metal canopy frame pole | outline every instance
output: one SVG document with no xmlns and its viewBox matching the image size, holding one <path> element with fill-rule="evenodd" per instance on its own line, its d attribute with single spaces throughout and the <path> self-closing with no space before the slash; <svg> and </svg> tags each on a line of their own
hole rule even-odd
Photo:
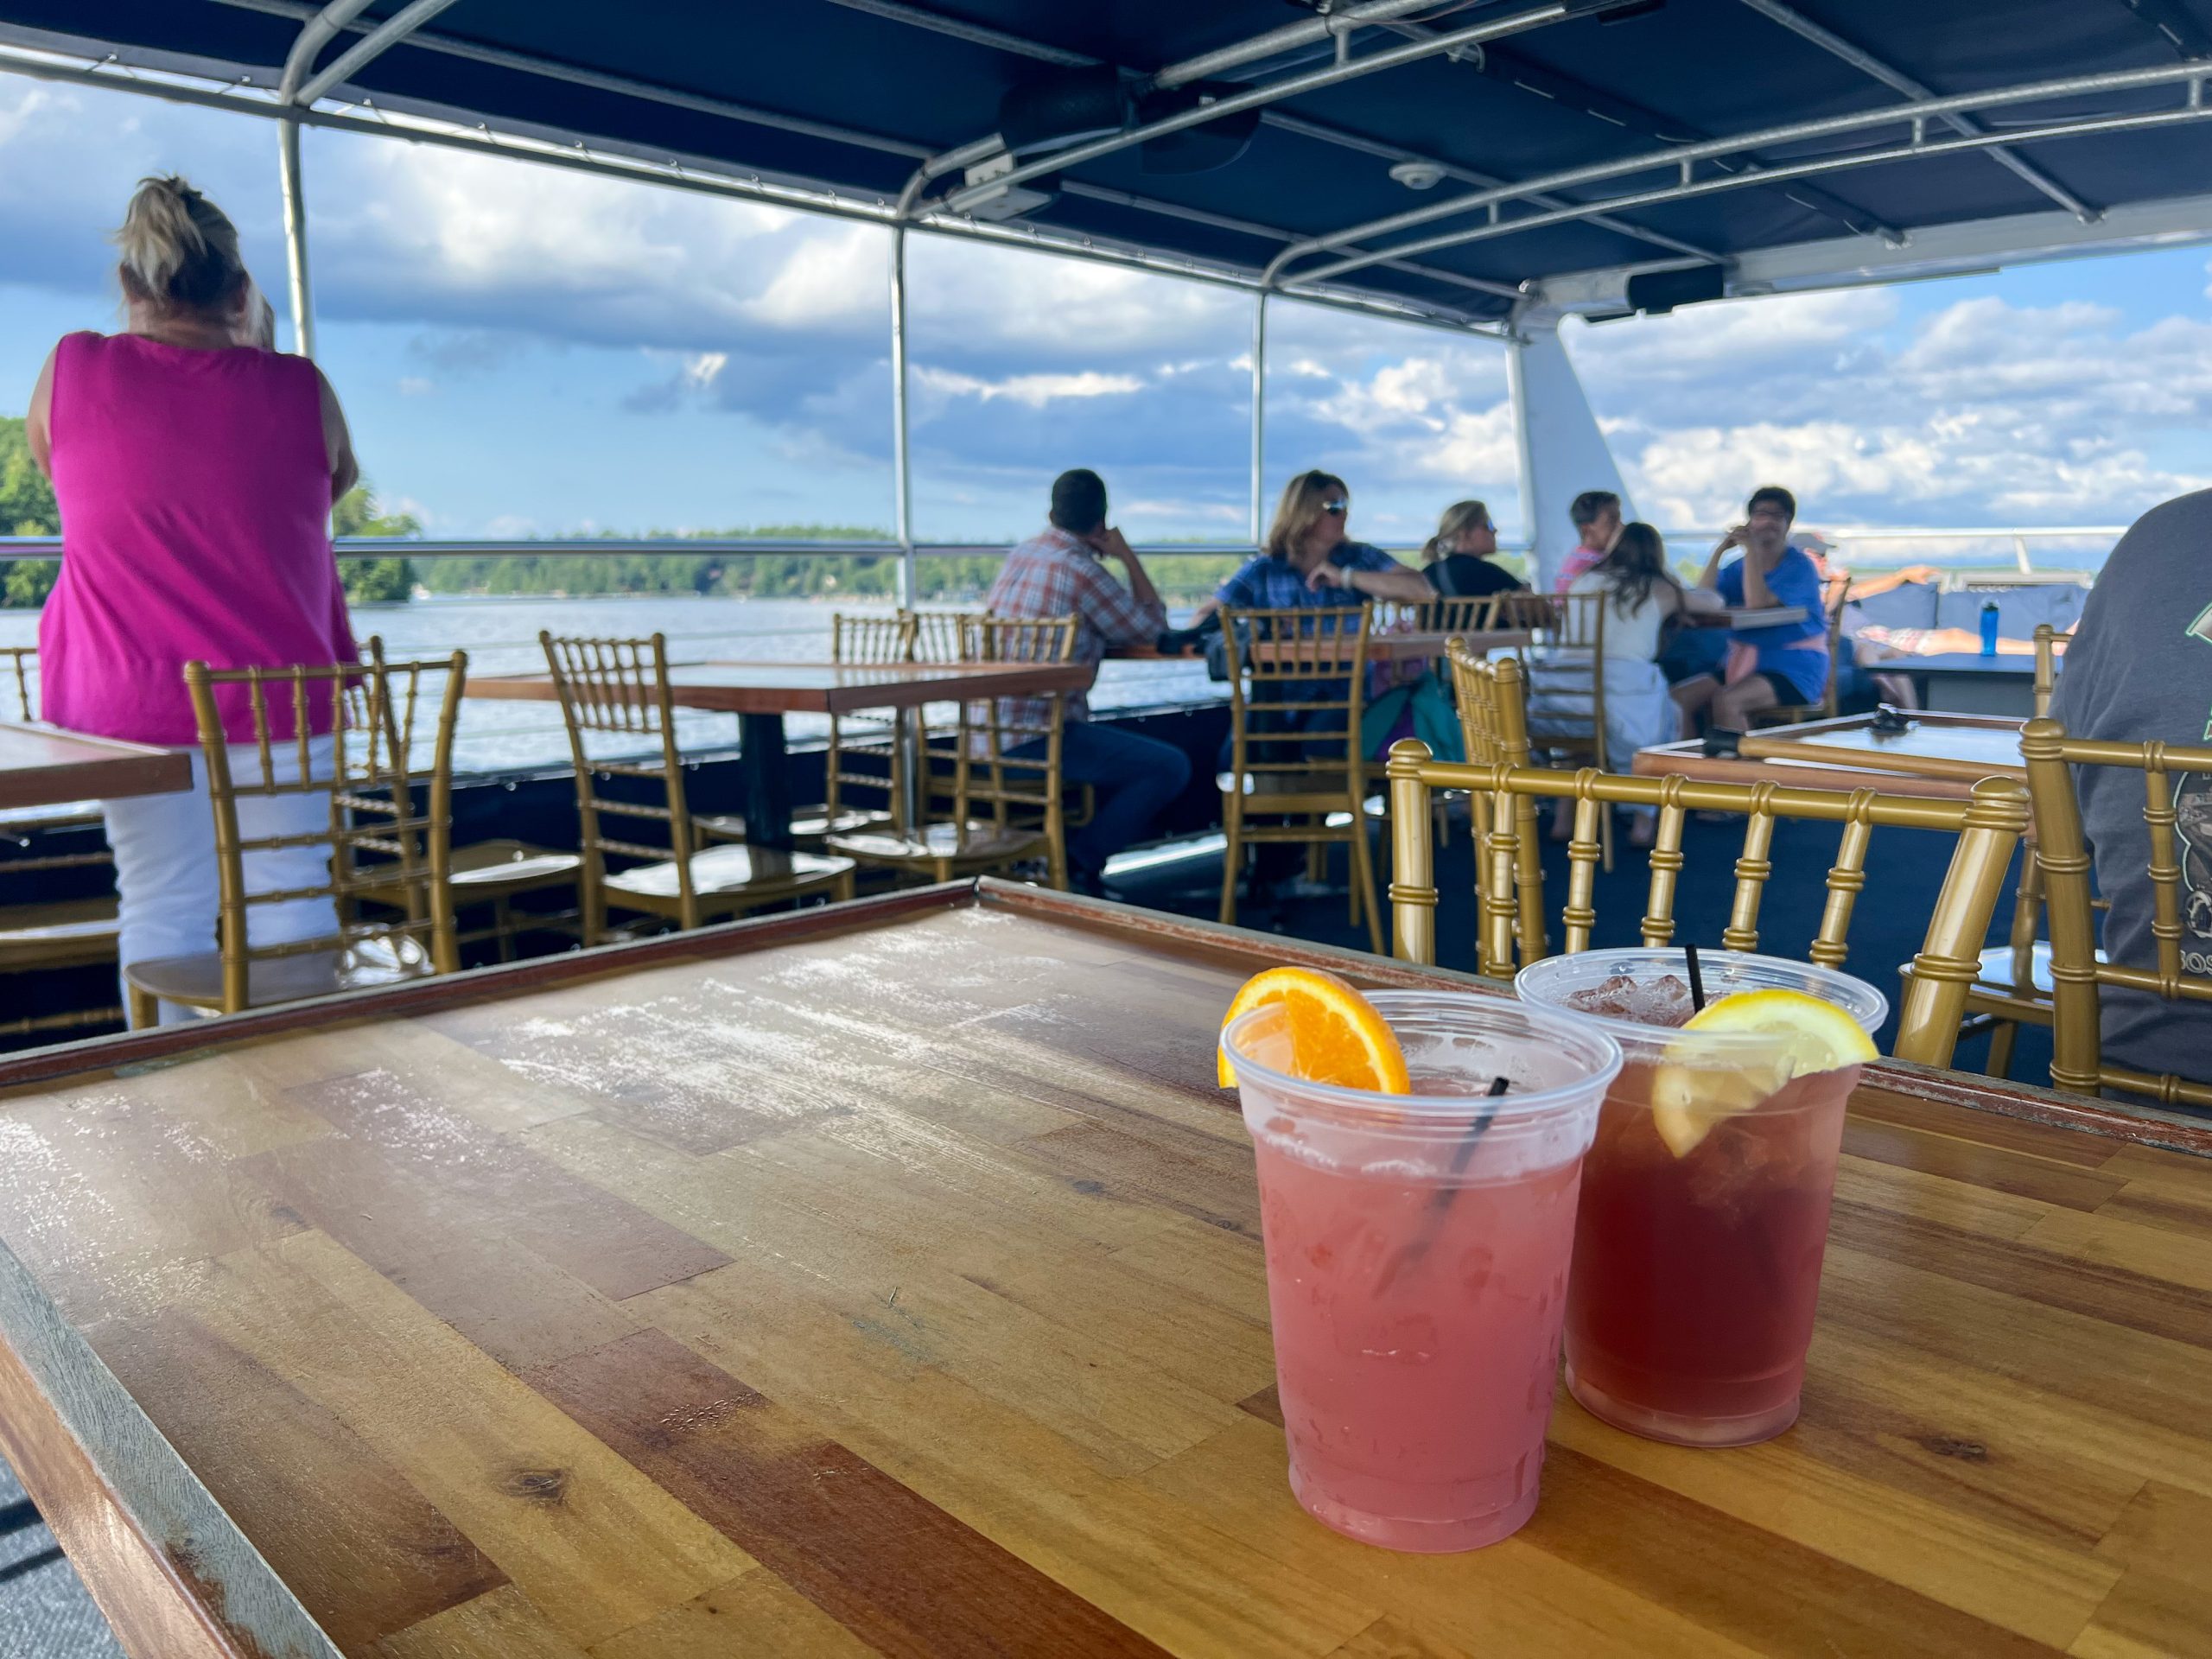
<svg viewBox="0 0 2212 1659">
<path fill-rule="evenodd" d="M 1265 526 L 1263 521 L 1264 411 L 1267 335 L 1268 294 L 1263 289 L 1255 295 L 1251 353 L 1251 399 L 1249 519 L 1251 538 L 1255 547 L 1262 547 Z"/>
<path fill-rule="evenodd" d="M 909 420 L 907 324 L 906 280 L 906 226 L 894 224 L 890 231 L 889 280 L 890 360 L 893 401 L 893 477 L 895 538 L 899 545 L 898 599 L 902 607 L 912 608 L 918 601 L 918 558 L 913 535 L 911 447 Z"/>
<path fill-rule="evenodd" d="M 289 296 L 296 353 L 310 359 L 315 356 L 316 344 L 306 238 L 306 212 L 302 170 L 300 124 L 288 118 L 279 122 L 279 177 Z"/>
<path fill-rule="evenodd" d="M 319 52 L 366 7 L 370 0 L 332 0 L 303 24 L 287 55 L 277 88 L 283 111 L 279 127 L 279 175 L 289 291 L 296 351 L 311 359 L 315 353 L 315 334 L 307 243 L 307 217 L 301 156 L 300 124 L 293 111 L 314 101 L 297 97 Z"/>
<path fill-rule="evenodd" d="M 296 347 L 300 355 L 313 359 L 316 342 L 307 240 L 307 219 L 298 111 L 311 107 L 319 97 L 451 4 L 454 0 L 417 0 L 373 29 L 320 73 L 310 73 L 319 53 L 365 10 L 370 0 L 332 0 L 303 24 L 287 55 L 276 91 L 283 112 L 279 127 L 279 175 L 289 291 Z"/>
<path fill-rule="evenodd" d="M 2140 125 L 2142 117 L 2094 117 L 2057 121 L 2043 127 L 1818 158 L 1815 162 L 1768 165 L 1719 181 L 1688 180 L 1695 162 L 1892 125 L 1923 130 L 1927 121 L 1968 111 L 2202 81 L 2212 65 L 2191 63 L 2066 78 L 1887 106 L 1684 145 L 1675 145 L 1484 190 L 1332 232 L 1279 254 L 1265 275 L 1277 283 L 1289 263 L 1354 242 L 1487 209 L 1494 215 L 1491 225 L 1465 238 L 1427 239 L 1395 245 L 1306 274 L 1304 280 L 1318 280 L 1346 269 L 1474 239 L 1523 224 L 1530 226 L 1712 194 L 1716 183 L 1740 188 L 1922 156 L 2014 144 Z M 1636 174 L 1680 171 L 1684 181 L 1671 188 L 1593 202 L 1567 213 L 1498 222 L 1497 209 L 1541 192 L 1569 190 Z"/>
<path fill-rule="evenodd" d="M 326 67 L 298 87 L 288 101 L 309 105 L 454 3 L 454 0 L 413 0 L 410 4 L 376 27 Z"/>
</svg>

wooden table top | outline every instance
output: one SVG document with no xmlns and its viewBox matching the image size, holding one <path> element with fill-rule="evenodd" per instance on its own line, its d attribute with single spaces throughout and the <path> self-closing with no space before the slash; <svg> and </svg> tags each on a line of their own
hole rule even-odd
<svg viewBox="0 0 2212 1659">
<path fill-rule="evenodd" d="M 0 1062 L 0 1444 L 137 1655 L 328 1655 L 388 1658 L 671 1659 L 721 1655 L 1697 1655 L 2200 1651 L 2211 1616 L 2212 1129 L 2121 1118 L 2093 1103 L 1906 1066 L 1871 1067 L 1849 1122 L 1802 1420 L 1765 1446 L 1713 1452 L 1634 1440 L 1558 1399 L 1539 1510 L 1511 1541 L 1459 1557 L 1387 1554 L 1323 1529 L 1286 1488 L 1250 1146 L 1230 1098 L 1211 1083 L 1215 1025 L 1234 985 L 1263 962 L 1329 963 L 1370 982 L 1475 984 L 1466 977 L 989 882 L 920 892 Z"/>
<path fill-rule="evenodd" d="M 185 753 L 79 734 L 41 723 L 0 722 L 0 810 L 184 791 L 191 786 L 191 765 Z"/>
<path fill-rule="evenodd" d="M 1997 716 L 1916 711 L 1907 731 L 1891 735 L 1873 731 L 1872 714 L 1771 728 L 1744 736 L 1737 756 L 1707 756 L 1697 740 L 1638 750 L 1630 767 L 1638 775 L 1678 774 L 1705 781 L 1759 783 L 1821 788 L 1878 787 L 1885 792 L 1942 799 L 1967 799 L 1975 781 L 1989 776 L 2024 780 L 2026 773 L 2018 748 L 2021 721 Z"/>
<path fill-rule="evenodd" d="M 1479 631 L 1427 631 L 1370 634 L 1369 658 L 1375 661 L 1431 660 L 1445 657 L 1449 639 L 1459 638 L 1476 652 L 1529 645 L 1534 640 L 1533 632 L 1522 628 Z M 1148 643 L 1108 649 L 1108 659 L 1133 661 L 1198 660 L 1205 654 L 1195 649 L 1177 654 L 1164 654 Z M 1250 648 L 1256 652 L 1275 650 L 1270 642 L 1262 642 Z"/>
<path fill-rule="evenodd" d="M 1436 660 L 1446 656 L 1450 640 L 1457 637 L 1477 653 L 1532 644 L 1534 632 L 1524 629 L 1501 629 L 1486 631 L 1376 632 L 1370 633 L 1367 650 L 1370 661 L 1382 662 Z M 1295 660 L 1302 642 L 1287 641 L 1255 641 L 1249 649 L 1253 656 L 1271 660 L 1287 655 Z M 1310 651 L 1311 642 L 1305 642 L 1304 648 Z"/>
<path fill-rule="evenodd" d="M 1713 611 L 1680 613 L 1684 623 L 1700 627 L 1724 627 L 1734 630 L 1755 630 L 1802 622 L 1811 613 L 1804 607 L 1739 607 Z"/>
<path fill-rule="evenodd" d="M 849 712 L 858 709 L 906 708 L 969 697 L 1015 696 L 1082 690 L 1090 683 L 1095 670 L 1084 664 L 854 664 L 713 662 L 670 667 L 673 700 L 681 708 L 749 715 Z M 550 674 L 537 673 L 470 678 L 464 696 L 495 699 L 558 700 Z"/>
<path fill-rule="evenodd" d="M 2024 782 L 2026 774 L 2019 747 L 2022 721 L 2001 716 L 1914 712 L 1905 730 L 1891 733 L 1876 730 L 1872 714 L 1769 728 L 1744 736 L 1738 752 L 1752 759 L 1808 763 L 1954 779 L 1969 785 L 1986 777 L 2001 777 Z"/>
</svg>

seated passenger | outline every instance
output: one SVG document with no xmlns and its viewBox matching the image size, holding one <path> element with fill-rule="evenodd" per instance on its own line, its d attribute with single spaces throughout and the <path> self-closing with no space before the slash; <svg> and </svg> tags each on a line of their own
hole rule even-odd
<svg viewBox="0 0 2212 1659">
<path fill-rule="evenodd" d="M 1435 596 L 1427 578 L 1372 545 L 1346 538 L 1350 493 L 1341 478 L 1312 469 L 1288 480 L 1262 550 L 1224 582 L 1205 613 L 1219 607 L 1341 610 L 1373 599 L 1421 605 Z M 1256 846 L 1252 876 L 1255 893 L 1283 880 L 1302 862 L 1302 852 L 1294 843 L 1275 842 Z M 1342 728 L 1342 712 L 1321 711 L 1309 721 L 1300 710 L 1264 711 L 1252 717 L 1252 728 L 1294 734 L 1313 726 Z M 1336 701 L 1345 694 L 1342 677 L 1271 685 L 1271 695 L 1287 700 Z M 1263 760 L 1286 759 L 1281 750 L 1302 750 L 1305 760 L 1334 759 L 1343 754 L 1342 740 L 1270 746 Z M 1231 745 L 1224 739 L 1217 766 L 1224 771 L 1230 764 Z M 1304 687 L 1304 697 L 1296 696 L 1292 686 Z"/>
<path fill-rule="evenodd" d="M 2158 741 L 2199 747 L 2212 737 L 2212 582 L 2203 550 L 2212 543 L 2212 491 L 2201 491 L 2164 503 L 2140 518 L 2113 548 L 2088 597 L 2057 681 L 2051 714 L 2075 737 L 2132 743 Z M 2092 849 L 2096 889 L 2110 904 L 2102 938 L 2112 961 L 2140 968 L 2156 966 L 2155 904 L 2143 778 L 2117 767 L 2089 766 L 2075 771 L 2083 830 Z M 2108 1063 L 2201 1081 L 2212 1071 L 2212 1007 L 2109 986 L 2101 989 L 2102 1052 Z M 2180 864 L 2177 910 L 2183 971 L 2212 973 L 2212 777 L 2183 772 L 2172 778 Z"/>
<path fill-rule="evenodd" d="M 1375 546 L 1347 538 L 1350 493 L 1342 479 L 1317 469 L 1292 477 L 1285 489 L 1262 550 L 1228 578 L 1202 612 L 1207 614 L 1223 604 L 1243 608 L 1344 607 L 1373 599 L 1421 605 L 1435 595 L 1427 578 Z"/>
<path fill-rule="evenodd" d="M 1052 486 L 1047 528 L 1011 551 L 989 589 L 985 607 L 995 615 L 1012 619 L 1077 618 L 1075 659 L 1095 668 L 1108 648 L 1151 642 L 1166 626 L 1166 608 L 1137 555 L 1117 529 L 1109 527 L 1107 489 L 1097 474 L 1086 468 L 1063 472 Z M 1191 760 L 1181 749 L 1152 738 L 1091 722 L 1086 693 L 1076 692 L 1067 697 L 1061 744 L 1061 772 L 1065 785 L 1092 786 L 1097 799 L 1090 822 L 1068 834 L 1066 849 L 1071 885 L 1095 896 L 1101 892 L 1108 857 L 1145 837 L 1161 809 L 1182 791 L 1191 775 Z M 1008 750 L 1009 758 L 1042 758 L 1047 747 L 1042 739 Z M 1102 562 L 1118 560 L 1128 577 L 1126 589 L 1112 577 Z M 1041 721 L 1041 705 L 1009 718 Z"/>
<path fill-rule="evenodd" d="M 1470 499 L 1456 503 L 1444 512 L 1437 533 L 1423 548 L 1424 574 L 1439 595 L 1453 598 L 1476 598 L 1504 592 L 1525 591 L 1528 585 L 1494 562 L 1498 550 L 1495 526 L 1483 501 Z"/>
<path fill-rule="evenodd" d="M 1622 529 L 1622 513 L 1619 495 L 1606 491 L 1587 491 L 1578 495 L 1570 505 L 1570 518 L 1579 536 L 1579 543 L 1566 557 L 1554 580 L 1554 592 L 1568 592 L 1573 582 L 1602 563 Z"/>
<path fill-rule="evenodd" d="M 1787 489 L 1768 485 L 1753 492 L 1747 503 L 1746 521 L 1729 531 L 1717 544 L 1697 584 L 1732 608 L 1800 608 L 1806 613 L 1796 622 L 1731 631 L 1731 656 L 1722 675 L 1701 674 L 1677 683 L 1672 693 L 1681 711 L 1683 736 L 1694 736 L 1700 719 L 1715 728 L 1741 732 L 1750 728 L 1752 715 L 1767 708 L 1819 702 L 1825 696 L 1829 661 L 1821 575 L 1810 558 L 1787 540 L 1796 511 L 1796 499 Z M 1745 550 L 1738 559 L 1723 567 L 1723 556 L 1739 545 Z"/>
<path fill-rule="evenodd" d="M 1568 592 L 1606 595 L 1603 667 L 1608 760 L 1614 772 L 1628 772 L 1636 751 L 1675 740 L 1678 715 L 1657 660 L 1665 623 L 1684 614 L 1721 608 L 1720 597 L 1707 590 L 1685 588 L 1668 567 L 1663 540 L 1650 524 L 1636 521 L 1623 527 L 1611 551 L 1599 565 L 1576 580 Z M 1544 667 L 1535 666 L 1529 710 L 1529 730 L 1534 739 L 1563 731 L 1586 731 L 1590 710 L 1586 694 L 1570 694 L 1566 701 L 1547 686 Z M 1631 839 L 1637 846 L 1650 846 L 1656 822 L 1654 809 L 1635 808 Z M 1555 804 L 1553 834 L 1557 840 L 1568 838 L 1573 804 L 1563 799 Z"/>
</svg>

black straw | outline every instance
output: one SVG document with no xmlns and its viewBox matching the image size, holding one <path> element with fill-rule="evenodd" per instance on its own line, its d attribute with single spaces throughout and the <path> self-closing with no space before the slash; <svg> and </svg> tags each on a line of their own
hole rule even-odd
<svg viewBox="0 0 2212 1659">
<path fill-rule="evenodd" d="M 1695 1011 L 1703 1011 L 1707 1003 L 1707 996 L 1700 969 L 1697 946 L 1693 942 L 1685 946 L 1690 993 Z"/>
<path fill-rule="evenodd" d="M 1430 1214 L 1421 1233 L 1396 1253 L 1375 1286 L 1377 1294 L 1386 1291 L 1400 1272 L 1421 1261 L 1433 1244 L 1459 1188 L 1446 1184 L 1439 1187 L 1432 1201 Z M 1454 1154 L 1450 1173 L 1454 1179 L 1464 1173 L 1480 1140 L 1494 1119 L 1496 1108 L 1486 1103 L 1470 1125 Z M 1511 1085 L 1507 1076 L 1496 1076 L 1486 1091 L 1485 1102 L 1493 1102 L 1507 1094 Z"/>
</svg>

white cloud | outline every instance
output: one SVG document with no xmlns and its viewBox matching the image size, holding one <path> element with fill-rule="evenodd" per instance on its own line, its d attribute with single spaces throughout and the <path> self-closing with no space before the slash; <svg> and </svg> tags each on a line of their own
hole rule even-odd
<svg viewBox="0 0 2212 1659">
<path fill-rule="evenodd" d="M 913 370 L 913 380 L 925 390 L 945 397 L 970 397 L 987 403 L 1001 398 L 1036 410 L 1057 400 L 1124 395 L 1141 391 L 1146 383 L 1134 376 L 1088 371 L 1074 373 L 1036 373 L 1014 376 L 994 381 L 952 371 L 925 366 Z"/>
<path fill-rule="evenodd" d="M 436 382 L 430 378 L 416 376 L 401 377 L 397 384 L 402 395 L 411 397 L 420 397 L 430 395 L 436 391 Z"/>
<path fill-rule="evenodd" d="M 2212 423 L 2212 322 L 2172 315 L 2133 330 L 2115 308 L 2077 300 L 2044 307 L 2014 306 L 1997 294 L 1976 293 L 1906 323 L 1895 292 L 1854 290 L 1693 308 L 1665 318 L 1573 330 L 1569 346 L 1641 510 L 1662 524 L 1707 526 L 1726 520 L 1757 483 L 1778 480 L 1797 491 L 1808 518 L 1892 524 L 2123 523 L 2161 499 L 2212 482 L 2212 468 L 2154 459 L 2183 433 L 2203 435 L 2189 449 L 2202 454 Z"/>
</svg>

